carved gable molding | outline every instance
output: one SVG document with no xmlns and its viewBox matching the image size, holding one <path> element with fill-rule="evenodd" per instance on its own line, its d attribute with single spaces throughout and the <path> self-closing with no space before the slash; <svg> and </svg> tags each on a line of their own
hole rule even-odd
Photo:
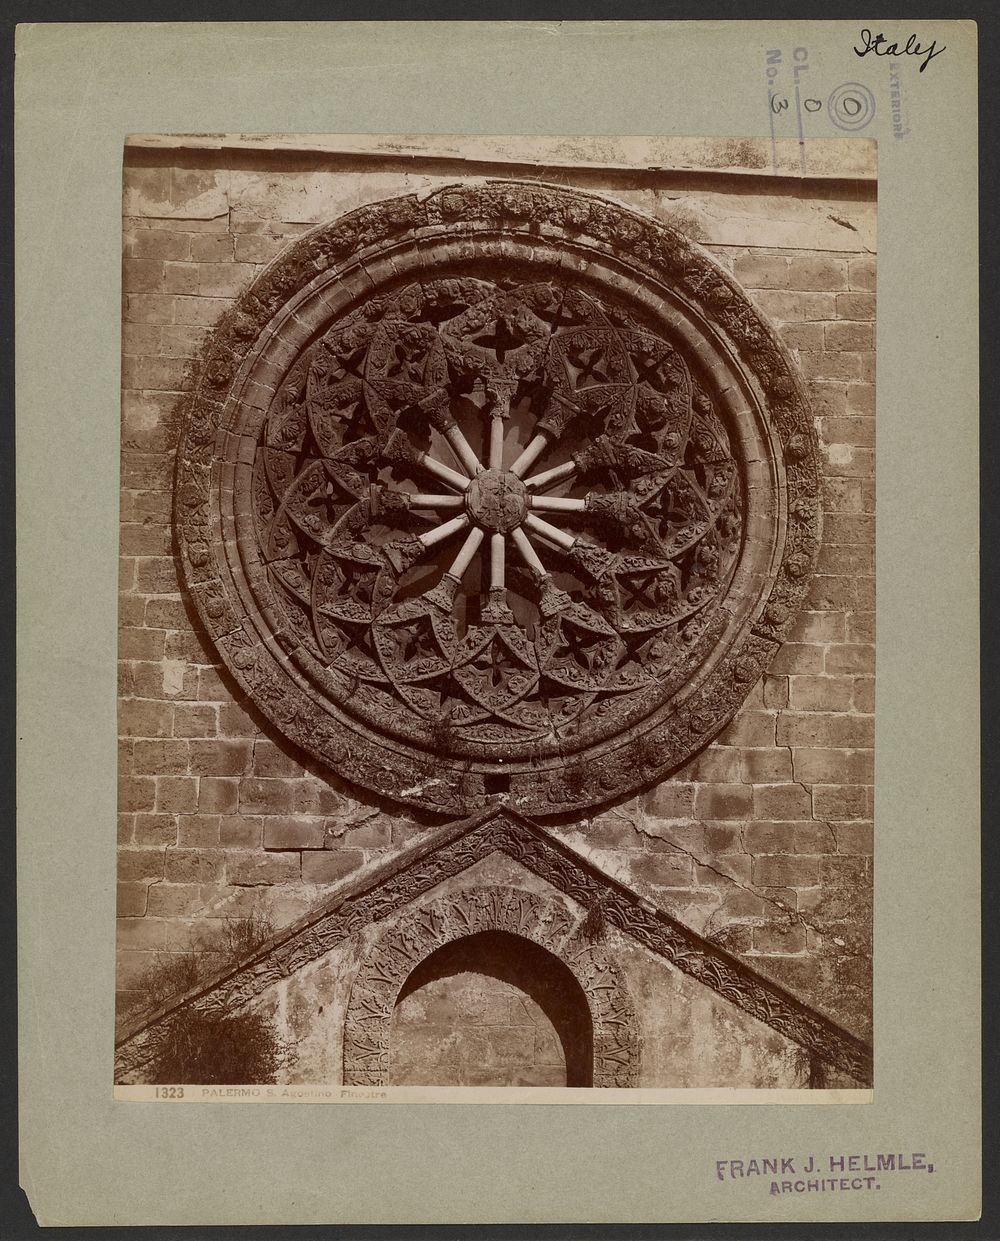
<svg viewBox="0 0 1000 1241">
<path fill-rule="evenodd" d="M 562 961 L 571 971 L 586 996 L 593 1026 L 594 1052 L 594 1087 L 627 1087 L 637 1085 L 640 1062 L 640 1042 L 635 1011 L 619 969 L 608 952 L 576 935 L 583 917 L 574 916 L 565 903 L 517 888 L 480 887 L 467 889 L 402 914 L 383 933 L 363 959 L 351 991 L 344 1032 L 344 1083 L 348 1085 L 387 1085 L 389 1080 L 389 1037 L 392 1012 L 403 983 L 415 967 L 432 952 L 450 942 L 488 930 L 499 930 L 530 939 Z"/>
<path fill-rule="evenodd" d="M 837 1068 L 862 1084 L 871 1081 L 872 1055 L 870 1046 L 737 958 L 714 945 L 603 872 L 535 824 L 504 808 L 494 808 L 472 819 L 440 829 L 362 877 L 345 881 L 322 907 L 280 933 L 240 969 L 219 978 L 125 1031 L 117 1046 L 116 1081 L 141 1081 L 143 1066 L 149 1062 L 161 1040 L 169 1039 L 171 1018 L 186 1005 L 234 1012 L 346 939 L 362 934 L 370 925 L 397 918 L 400 910 L 445 880 L 461 874 L 495 851 L 503 852 L 588 911 L 598 909 L 601 919 L 806 1050 L 816 1062 Z"/>
</svg>

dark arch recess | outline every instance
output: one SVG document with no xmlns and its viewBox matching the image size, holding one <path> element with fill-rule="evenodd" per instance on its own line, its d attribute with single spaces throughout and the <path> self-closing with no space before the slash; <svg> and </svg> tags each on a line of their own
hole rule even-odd
<svg viewBox="0 0 1000 1241">
<path fill-rule="evenodd" d="M 593 1026 L 586 995 L 570 969 L 553 954 L 530 940 L 504 931 L 488 930 L 452 941 L 438 948 L 416 966 L 404 983 L 396 1000 L 396 1006 L 409 995 L 430 983 L 466 972 L 484 974 L 511 985 L 526 993 L 541 1009 L 556 1031 L 563 1049 L 566 1067 L 566 1085 L 570 1087 L 589 1087 L 593 1085 Z"/>
</svg>

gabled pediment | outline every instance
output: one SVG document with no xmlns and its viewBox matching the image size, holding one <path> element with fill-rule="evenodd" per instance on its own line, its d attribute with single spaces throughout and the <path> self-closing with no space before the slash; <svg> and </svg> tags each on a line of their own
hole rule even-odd
<svg viewBox="0 0 1000 1241">
<path fill-rule="evenodd" d="M 187 1006 L 234 1011 L 370 925 L 392 918 L 444 882 L 471 870 L 492 854 L 503 854 L 584 909 L 595 940 L 608 927 L 627 937 L 804 1049 L 812 1061 L 837 1069 L 860 1082 L 871 1080 L 871 1047 L 735 957 L 722 950 L 609 875 L 514 809 L 498 804 L 470 818 L 429 832 L 388 860 L 381 861 L 337 885 L 322 904 L 274 936 L 238 969 L 221 974 L 127 1029 L 118 1043 L 117 1068 L 128 1072 L 143 1061 L 168 1030 L 173 1015 Z"/>
</svg>

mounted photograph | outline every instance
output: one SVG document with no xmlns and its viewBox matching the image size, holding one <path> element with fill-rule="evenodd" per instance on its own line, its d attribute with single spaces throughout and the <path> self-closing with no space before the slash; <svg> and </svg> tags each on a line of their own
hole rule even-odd
<svg viewBox="0 0 1000 1241">
<path fill-rule="evenodd" d="M 876 143 L 871 140 L 186 134 L 129 136 L 124 146 L 118 884 L 115 1096 L 125 1099 L 372 1102 L 672 1102 L 866 1102 L 871 1101 L 874 717 Z"/>
</svg>

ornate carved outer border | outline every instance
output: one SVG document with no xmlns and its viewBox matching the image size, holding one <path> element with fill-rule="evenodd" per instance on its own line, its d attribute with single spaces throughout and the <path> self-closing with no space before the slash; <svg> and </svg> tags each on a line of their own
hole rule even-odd
<svg viewBox="0 0 1000 1241">
<path fill-rule="evenodd" d="M 580 923 L 562 903 L 521 889 L 480 887 L 467 889 L 404 914 L 371 948 L 362 962 L 352 988 L 344 1026 L 344 1083 L 348 1085 L 389 1085 L 389 1037 L 392 1012 L 401 987 L 412 970 L 434 950 L 450 942 L 485 930 L 502 930 L 532 940 L 562 961 L 571 970 L 586 995 L 593 1025 L 594 1087 L 629 1087 L 638 1084 L 640 1045 L 636 1015 L 619 970 L 604 949 L 571 938 Z"/>
<path fill-rule="evenodd" d="M 603 919 L 747 1013 L 801 1046 L 817 1061 L 838 1068 L 862 1084 L 871 1082 L 872 1056 L 871 1047 L 747 965 L 657 909 L 521 816 L 496 807 L 473 820 L 439 829 L 430 840 L 413 846 L 367 877 L 345 884 L 328 904 L 279 934 L 242 968 L 182 998 L 126 1030 L 117 1044 L 116 1082 L 141 1081 L 143 1068 L 155 1057 L 158 1046 L 170 1038 L 170 1023 L 177 1012 L 189 1005 L 232 1012 L 369 925 L 398 915 L 398 910 L 444 880 L 462 872 L 494 851 L 502 851 L 584 907 L 600 909 Z"/>
<path fill-rule="evenodd" d="M 230 505 L 253 460 L 254 444 L 238 430 L 233 411 L 247 404 L 264 411 L 284 372 L 274 362 L 262 373 L 252 371 L 255 341 L 295 318 L 288 307 L 307 286 L 332 303 L 357 296 L 392 273 L 392 248 L 415 246 L 433 264 L 435 242 L 483 234 L 496 256 L 530 256 L 533 247 L 550 244 L 567 251 L 566 265 L 586 268 L 588 256 L 623 267 L 647 288 L 667 290 L 734 361 L 778 445 L 784 493 L 781 559 L 762 586 L 760 605 L 704 681 L 678 697 L 666 718 L 595 753 L 568 758 L 556 778 L 526 771 L 511 776 L 510 799 L 538 816 L 612 800 L 666 775 L 710 740 L 732 717 L 782 641 L 803 599 L 819 545 L 817 445 L 806 398 L 787 350 L 738 285 L 711 257 L 678 231 L 595 196 L 535 182 L 490 182 L 447 186 L 424 197 L 413 195 L 372 204 L 308 233 L 254 282 L 212 333 L 189 398 L 177 457 L 175 519 L 184 573 L 200 616 L 225 662 L 244 690 L 285 735 L 351 782 L 452 818 L 468 813 L 485 800 L 482 776 L 444 762 L 431 774 L 429 758 L 391 747 L 356 723 L 334 715 L 296 682 L 288 652 L 277 641 L 263 641 L 252 619 L 256 608 L 229 575 L 225 557 L 236 554 L 232 520 L 219 509 L 220 499 Z"/>
</svg>

